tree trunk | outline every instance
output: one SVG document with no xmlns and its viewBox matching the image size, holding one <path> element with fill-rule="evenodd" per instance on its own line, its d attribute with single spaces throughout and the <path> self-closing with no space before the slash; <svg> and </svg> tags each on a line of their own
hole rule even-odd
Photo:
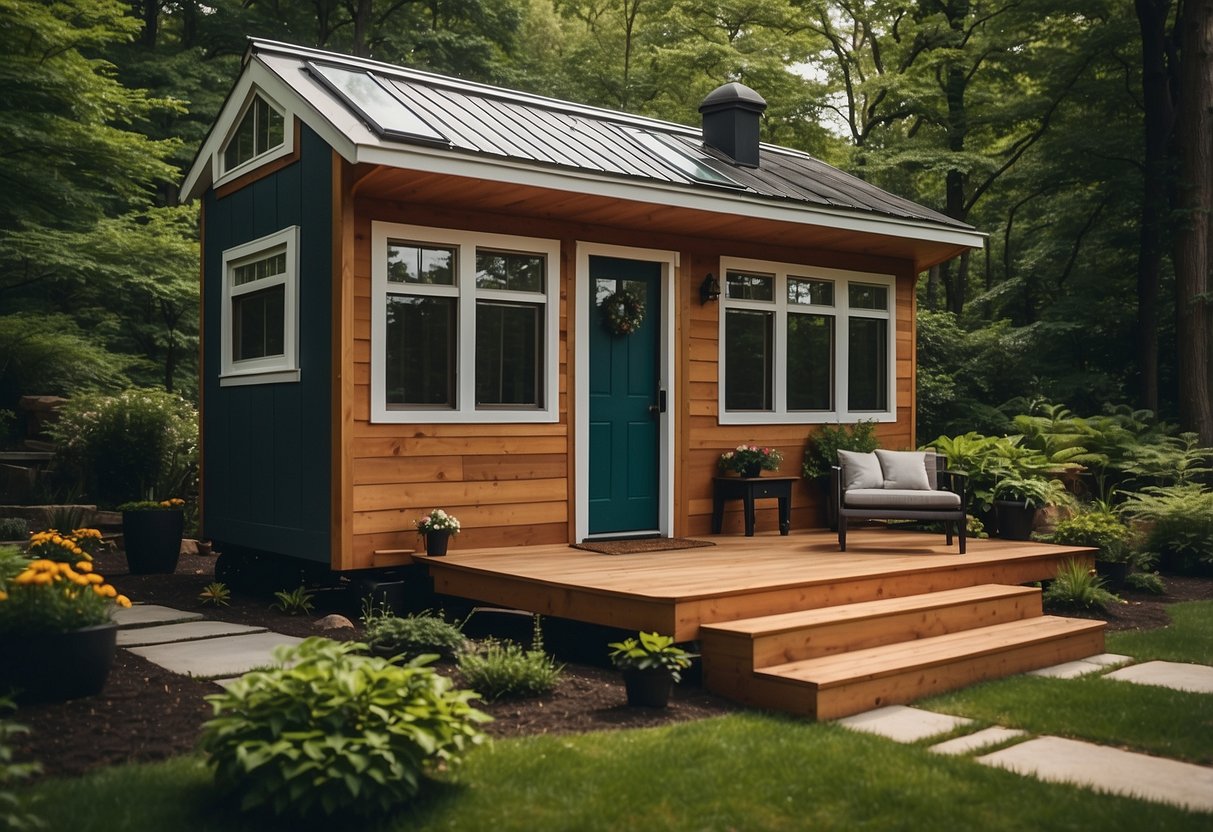
<svg viewBox="0 0 1213 832">
<path fill-rule="evenodd" d="M 1137 280 L 1136 348 L 1138 367 L 1138 405 L 1157 414 L 1159 407 L 1158 372 L 1159 347 L 1158 334 L 1158 306 L 1169 205 L 1169 188 L 1172 172 L 1168 147 L 1174 126 L 1174 109 L 1167 63 L 1168 51 L 1167 23 L 1170 16 L 1171 0 L 1134 0 L 1142 41 L 1142 80 L 1145 150 Z"/>
<path fill-rule="evenodd" d="M 1213 276 L 1210 241 L 1213 236 L 1213 109 L 1213 0 L 1187 0 L 1176 28 L 1182 35 L 1179 97 L 1176 134 L 1180 171 L 1178 202 L 1180 217 L 1175 236 L 1176 305 L 1180 419 L 1183 428 L 1198 433 L 1203 445 L 1213 445 L 1213 384 L 1210 379 Z"/>
</svg>

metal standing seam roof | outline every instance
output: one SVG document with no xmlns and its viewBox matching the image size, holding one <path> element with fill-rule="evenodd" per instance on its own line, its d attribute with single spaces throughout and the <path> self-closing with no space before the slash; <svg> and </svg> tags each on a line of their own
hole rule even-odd
<svg viewBox="0 0 1213 832">
<path fill-rule="evenodd" d="M 445 149 L 452 153 L 496 157 L 542 168 L 588 172 L 683 187 L 707 196 L 725 191 L 764 201 L 797 204 L 893 218 L 970 232 L 971 226 L 892 194 L 799 151 L 762 143 L 758 168 L 736 165 L 722 154 L 704 146 L 697 128 L 495 87 L 328 52 L 265 41 L 251 41 L 247 60 L 259 59 L 355 145 L 373 144 L 393 149 L 409 146 L 409 138 L 379 134 L 348 98 L 313 77 L 309 62 L 372 75 L 413 115 L 423 120 L 446 140 Z M 635 137 L 635 130 L 663 135 L 691 158 L 734 181 L 736 189 L 693 179 Z M 366 130 L 350 130 L 355 120 Z"/>
</svg>

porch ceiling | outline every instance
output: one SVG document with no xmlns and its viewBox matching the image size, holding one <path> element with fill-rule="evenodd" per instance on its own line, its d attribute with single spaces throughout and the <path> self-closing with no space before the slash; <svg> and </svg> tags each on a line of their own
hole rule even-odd
<svg viewBox="0 0 1213 832">
<path fill-rule="evenodd" d="M 969 243 L 924 239 L 913 235 L 913 226 L 891 223 L 894 233 L 885 234 L 847 228 L 847 217 L 840 217 L 837 225 L 830 225 L 828 216 L 820 223 L 775 219 L 744 213 L 732 213 L 519 184 L 382 166 L 370 168 L 360 166 L 362 177 L 357 187 L 358 196 L 387 201 L 422 204 L 454 210 L 473 208 L 478 212 L 499 213 L 513 217 L 524 216 L 584 225 L 588 231 L 601 228 L 682 237 L 690 246 L 701 240 L 726 241 L 851 254 L 913 262 L 917 272 L 954 258 L 972 248 Z"/>
</svg>

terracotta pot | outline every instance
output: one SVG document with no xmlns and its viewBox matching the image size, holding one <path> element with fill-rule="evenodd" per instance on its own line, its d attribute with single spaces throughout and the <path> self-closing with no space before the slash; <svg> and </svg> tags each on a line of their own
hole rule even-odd
<svg viewBox="0 0 1213 832">
<path fill-rule="evenodd" d="M 112 622 L 63 633 L 41 633 L 0 636 L 0 690 L 14 689 L 17 703 L 58 702 L 99 694 L 105 684 L 115 655 L 117 626 Z"/>
<path fill-rule="evenodd" d="M 430 531 L 425 533 L 427 555 L 432 556 L 445 556 L 447 553 L 451 532 L 440 529 L 439 531 Z"/>
<path fill-rule="evenodd" d="M 131 574 L 170 574 L 175 571 L 180 553 L 183 529 L 183 512 L 178 509 L 134 511 L 123 512 L 123 527 L 124 547 Z"/>
<path fill-rule="evenodd" d="M 632 669 L 623 671 L 628 705 L 633 706 L 663 708 L 667 707 L 674 681 L 669 671 L 663 668 L 651 668 L 647 669 Z"/>
</svg>

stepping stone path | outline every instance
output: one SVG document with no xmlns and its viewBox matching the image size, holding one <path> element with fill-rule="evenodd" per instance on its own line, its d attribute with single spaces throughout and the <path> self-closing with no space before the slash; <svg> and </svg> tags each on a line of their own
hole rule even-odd
<svg viewBox="0 0 1213 832">
<path fill-rule="evenodd" d="M 262 628 L 217 621 L 203 620 L 201 614 L 181 611 L 155 605 L 137 605 L 116 612 L 115 619 L 119 625 L 118 642 L 120 646 L 172 672 L 208 679 L 239 676 L 255 668 L 273 664 L 273 651 L 279 646 L 299 644 L 303 639 L 270 632 Z"/>
<path fill-rule="evenodd" d="M 979 763 L 1054 782 L 1067 782 L 1109 793 L 1178 806 L 1192 811 L 1213 812 L 1213 768 L 1053 736 L 1031 737 L 1024 731 L 994 726 L 930 746 L 932 752 L 954 755 L 975 754 L 990 746 L 1015 743 L 974 759 Z M 891 706 L 838 720 L 838 724 L 905 743 L 911 743 L 952 732 L 972 724 L 972 720 L 904 706 Z M 1109 672 L 1104 678 L 1213 694 L 1213 667 L 1171 662 L 1148 662 Z M 1037 675 L 1055 678 L 1071 678 L 1132 661 L 1132 657 L 1105 654 L 1032 672 Z"/>
</svg>

